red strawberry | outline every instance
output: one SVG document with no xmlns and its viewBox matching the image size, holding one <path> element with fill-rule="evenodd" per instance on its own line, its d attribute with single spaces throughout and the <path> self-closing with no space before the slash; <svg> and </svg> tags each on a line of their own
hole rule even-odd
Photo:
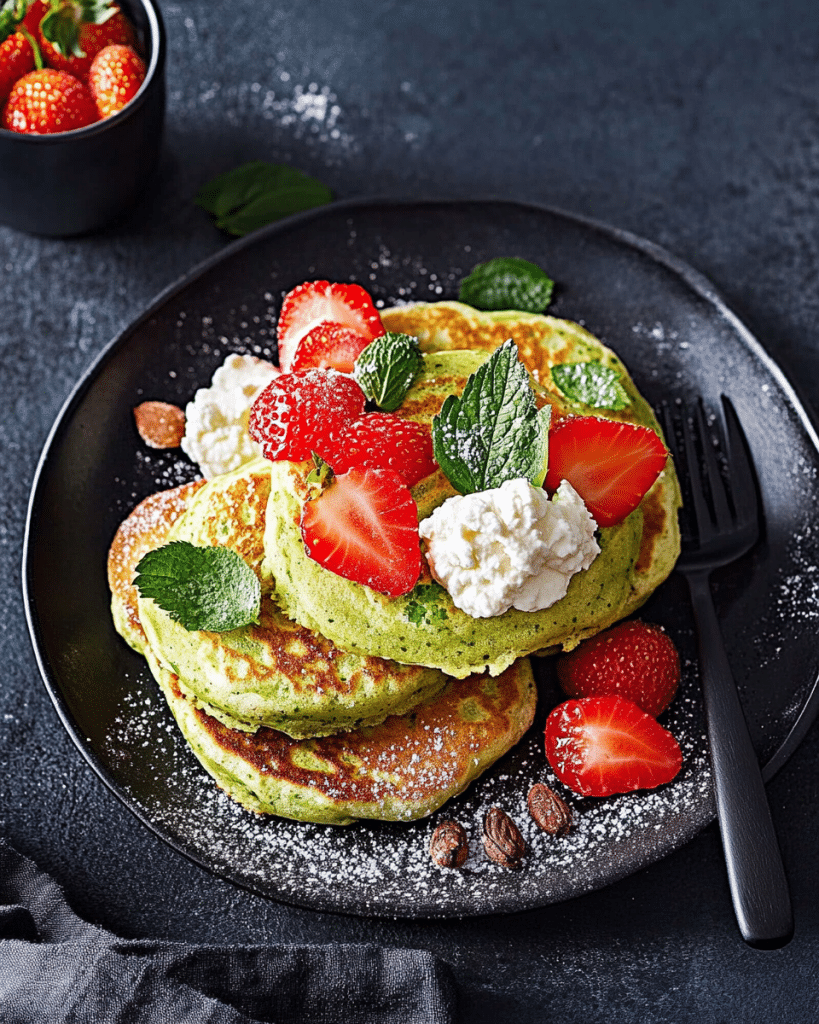
<svg viewBox="0 0 819 1024">
<path fill-rule="evenodd" d="M 356 330 L 339 323 L 327 321 L 314 328 L 302 338 L 298 345 L 290 367 L 294 371 L 311 367 L 332 368 L 345 373 L 352 373 L 357 358 L 372 339 L 362 335 Z"/>
<path fill-rule="evenodd" d="M 370 342 L 386 332 L 369 294 L 359 285 L 315 281 L 303 283 L 285 296 L 278 324 L 279 363 L 283 370 L 291 370 L 300 341 L 315 328 L 328 321 L 349 328 Z"/>
<path fill-rule="evenodd" d="M 553 425 L 549 440 L 549 462 L 545 485 L 551 491 L 556 490 L 562 480 L 568 480 L 583 500 L 599 526 L 606 527 L 619 523 L 637 507 L 666 464 L 667 450 L 659 436 L 650 428 L 593 417 L 565 417 Z"/>
<path fill-rule="evenodd" d="M 0 45 L 0 103 L 6 100 L 10 93 L 13 86 L 21 77 L 35 68 L 35 59 L 32 47 L 25 35 L 20 32 L 13 32 Z"/>
<path fill-rule="evenodd" d="M 70 131 L 90 124 L 98 120 L 96 108 L 88 90 L 80 81 L 68 73 L 49 68 L 30 72 L 17 81 L 12 90 L 3 112 L 3 127 L 19 133 L 38 134 L 49 134 Z"/>
<path fill-rule="evenodd" d="M 437 468 L 432 451 L 431 428 L 427 425 L 410 421 L 390 413 L 369 413 L 353 421 L 339 432 L 322 451 L 322 456 L 338 474 L 356 466 L 395 470 L 410 488 Z"/>
<path fill-rule="evenodd" d="M 545 730 L 545 746 L 547 759 L 559 780 L 575 792 L 585 796 L 604 796 L 646 788 L 654 788 L 673 779 L 682 767 L 682 753 L 674 737 L 634 703 L 616 695 L 570 700 L 557 706 L 548 717 Z"/>
<path fill-rule="evenodd" d="M 262 447 L 264 456 L 273 461 L 281 459 L 301 461 L 310 457 L 313 451 L 321 454 L 330 436 L 364 413 L 365 397 L 355 380 L 332 370 L 311 369 L 282 375 L 273 380 L 252 404 L 249 420 L 249 433 Z"/>
<path fill-rule="evenodd" d="M 317 498 L 306 503 L 302 513 L 301 530 L 308 556 L 330 571 L 392 597 L 407 593 L 413 588 L 420 574 L 421 563 L 416 506 L 409 489 L 398 474 L 391 470 L 354 467 L 344 474 L 336 477 Z"/>
<path fill-rule="evenodd" d="M 111 44 L 120 43 L 135 47 L 137 42 L 134 29 L 117 5 L 103 0 L 61 0 L 56 6 L 52 3 L 45 18 L 40 23 L 39 40 L 46 62 L 52 67 L 69 72 L 84 81 L 87 79 L 93 59 L 103 48 Z"/>
<path fill-rule="evenodd" d="M 103 119 L 121 110 L 138 92 L 144 80 L 146 71 L 144 62 L 132 47 L 122 44 L 113 44 L 103 48 L 94 58 L 91 64 L 88 79 L 89 88 L 96 104 L 99 116 Z"/>
<path fill-rule="evenodd" d="M 558 679 L 563 690 L 571 697 L 618 695 L 635 703 L 645 712 L 655 717 L 668 707 L 677 690 L 680 678 L 680 659 L 674 643 L 661 628 L 637 620 L 621 623 L 583 642 L 572 652 L 559 658 L 556 665 Z"/>
<path fill-rule="evenodd" d="M 36 38 L 38 36 L 39 28 L 41 21 L 50 8 L 49 0 L 33 0 L 21 24 Z"/>
</svg>

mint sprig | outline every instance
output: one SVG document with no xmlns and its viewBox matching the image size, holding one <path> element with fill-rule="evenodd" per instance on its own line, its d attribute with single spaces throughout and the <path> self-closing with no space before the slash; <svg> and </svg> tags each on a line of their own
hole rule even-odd
<svg viewBox="0 0 819 1024">
<path fill-rule="evenodd" d="M 510 339 L 469 377 L 461 396 L 449 395 L 432 424 L 433 450 L 436 460 L 454 488 L 462 494 L 471 493 L 497 487 L 507 480 L 526 478 L 536 486 L 541 486 L 546 475 L 551 408 L 547 405 L 538 410 L 527 371 L 519 359 L 516 343 Z"/>
<path fill-rule="evenodd" d="M 194 202 L 214 216 L 218 228 L 236 236 L 242 236 L 260 227 L 289 215 L 328 203 L 331 199 L 330 190 L 316 179 L 286 165 L 255 161 L 240 166 L 216 177 L 201 187 Z"/>
<path fill-rule="evenodd" d="M 358 356 L 354 369 L 354 377 L 368 399 L 387 412 L 393 411 L 400 406 L 423 366 L 423 359 L 417 338 L 401 333 L 388 332 L 369 344 Z"/>
<path fill-rule="evenodd" d="M 620 382 L 621 374 L 597 361 L 554 365 L 551 369 L 552 379 L 561 391 L 571 400 L 595 408 L 618 410 L 625 408 L 630 404 L 630 397 Z"/>
<path fill-rule="evenodd" d="M 524 259 L 515 257 L 500 257 L 475 266 L 470 274 L 462 280 L 459 292 L 459 301 L 485 311 L 507 310 L 518 310 L 540 314 L 551 302 L 554 283 L 539 266 Z"/>
<path fill-rule="evenodd" d="M 142 597 L 151 599 L 187 630 L 228 631 L 259 621 L 261 590 L 257 575 L 236 552 L 226 547 L 198 547 L 186 541 L 173 541 L 146 554 L 137 565 L 135 583 Z"/>
</svg>

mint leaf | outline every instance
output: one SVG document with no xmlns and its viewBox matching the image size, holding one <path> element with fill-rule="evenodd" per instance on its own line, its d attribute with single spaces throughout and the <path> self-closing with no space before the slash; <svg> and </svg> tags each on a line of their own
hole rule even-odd
<svg viewBox="0 0 819 1024">
<path fill-rule="evenodd" d="M 625 408 L 630 404 L 630 398 L 620 382 L 621 373 L 596 361 L 568 364 L 558 364 L 551 368 L 552 379 L 561 391 L 571 400 L 591 407 L 618 410 Z"/>
<path fill-rule="evenodd" d="M 315 452 L 311 452 L 314 465 L 306 479 L 307 485 L 315 485 L 321 490 L 331 482 L 334 475 L 333 470 L 325 460 Z"/>
<path fill-rule="evenodd" d="M 152 598 L 157 605 L 188 630 L 228 631 L 259 621 L 261 592 L 258 577 L 237 553 L 227 547 L 198 547 L 186 541 L 173 541 L 148 553 L 137 564 L 135 583 L 142 598 Z"/>
<path fill-rule="evenodd" d="M 434 456 L 454 488 L 463 494 L 499 487 L 506 480 L 526 478 L 539 487 L 546 475 L 550 406 L 537 409 L 528 373 L 519 360 L 516 343 L 511 338 L 468 378 L 461 396 L 450 395 L 433 421 L 432 430 Z"/>
<path fill-rule="evenodd" d="M 423 359 L 417 338 L 399 333 L 388 332 L 369 344 L 358 356 L 354 369 L 354 378 L 369 400 L 385 411 L 393 411 L 399 407 L 423 366 Z"/>
<path fill-rule="evenodd" d="M 214 216 L 218 228 L 234 235 L 241 236 L 283 217 L 327 203 L 332 198 L 329 189 L 319 181 L 285 165 L 255 161 L 240 166 L 213 179 L 202 187 L 194 201 Z"/>
<path fill-rule="evenodd" d="M 463 279 L 460 286 L 459 300 L 480 310 L 520 310 L 535 313 L 544 311 L 551 300 L 554 283 L 540 267 L 526 260 L 514 257 L 500 257 L 474 267 L 470 275 Z"/>
</svg>

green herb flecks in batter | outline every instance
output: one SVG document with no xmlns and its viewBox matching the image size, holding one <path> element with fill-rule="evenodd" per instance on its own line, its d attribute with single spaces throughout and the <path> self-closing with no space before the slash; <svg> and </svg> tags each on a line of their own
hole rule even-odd
<svg viewBox="0 0 819 1024">
<path fill-rule="evenodd" d="M 432 625 L 446 620 L 447 616 L 446 608 L 441 606 L 440 601 L 446 598 L 446 594 L 443 588 L 437 583 L 417 585 L 408 596 L 408 602 L 405 609 L 405 613 L 408 620 L 415 625 Z"/>
<path fill-rule="evenodd" d="M 513 257 L 500 257 L 475 266 L 470 274 L 460 284 L 459 301 L 485 311 L 512 310 L 540 313 L 550 304 L 554 283 L 539 266 L 524 259 Z"/>
<path fill-rule="evenodd" d="M 417 338 L 401 333 L 388 332 L 372 342 L 361 352 L 356 361 L 354 371 L 355 379 L 369 400 L 385 411 L 390 412 L 398 408 L 423 367 L 423 359 Z"/>
<path fill-rule="evenodd" d="M 153 599 L 158 606 L 188 630 L 226 632 L 259 621 L 261 594 L 259 580 L 253 571 L 235 551 L 225 547 L 198 547 L 186 541 L 174 541 L 147 553 L 137 565 L 135 582 L 141 597 Z"/>
<path fill-rule="evenodd" d="M 463 494 L 495 488 L 508 480 L 523 478 L 540 487 L 546 475 L 548 452 L 548 434 L 551 411 L 549 405 L 538 410 L 527 370 L 519 360 L 516 343 L 510 338 L 469 378 L 460 396 L 449 395 L 432 424 L 434 457 L 453 487 Z"/>
<path fill-rule="evenodd" d="M 630 404 L 629 396 L 620 382 L 621 375 L 615 370 L 597 361 L 558 364 L 551 368 L 552 380 L 570 400 L 595 408 L 618 410 L 625 408 Z"/>
</svg>

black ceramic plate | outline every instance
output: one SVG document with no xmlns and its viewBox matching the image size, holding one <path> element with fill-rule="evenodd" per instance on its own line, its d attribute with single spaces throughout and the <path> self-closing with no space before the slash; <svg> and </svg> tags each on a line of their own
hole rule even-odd
<svg viewBox="0 0 819 1024">
<path fill-rule="evenodd" d="M 171 289 L 103 353 L 65 406 L 46 445 L 31 500 L 24 574 L 30 626 L 43 677 L 64 724 L 86 759 L 109 787 L 159 836 L 203 866 L 259 893 L 317 909 L 402 916 L 452 916 L 520 910 L 566 899 L 612 882 L 660 858 L 695 835 L 714 815 L 690 615 L 683 585 L 674 576 L 649 600 L 642 617 L 665 625 L 682 650 L 682 690 L 664 719 L 683 747 L 684 769 L 674 782 L 658 790 L 599 800 L 570 797 L 578 825 L 561 841 L 538 832 L 528 817 L 525 797 L 533 781 L 550 778 L 540 742 L 545 713 L 558 699 L 548 662 L 540 663 L 540 715 L 528 736 L 465 794 L 429 819 L 412 824 L 358 824 L 344 829 L 261 818 L 240 809 L 216 789 L 187 749 L 144 664 L 116 635 L 109 619 L 105 570 L 106 550 L 121 519 L 148 493 L 194 478 L 194 468 L 178 453 L 157 453 L 140 444 L 131 409 L 147 397 L 185 404 L 230 351 L 275 356 L 275 324 L 282 293 L 307 278 L 362 282 L 380 303 L 455 298 L 460 278 L 477 263 L 499 255 L 521 256 L 544 266 L 559 283 L 551 314 L 579 320 L 620 354 L 649 401 L 699 393 L 712 402 L 724 391 L 732 398 L 746 429 L 763 489 L 766 532 L 756 551 L 714 579 L 716 602 L 756 748 L 769 776 L 793 751 L 816 711 L 819 534 L 814 525 L 819 494 L 817 436 L 783 375 L 703 279 L 661 249 L 621 232 L 548 209 L 503 202 L 337 204 L 274 226 L 228 248 Z M 522 871 L 509 871 L 487 861 L 480 846 L 480 822 L 491 804 L 504 808 L 520 825 L 530 848 Z M 464 871 L 433 868 L 426 852 L 430 833 L 443 816 L 459 819 L 469 832 L 471 854 Z"/>
</svg>

